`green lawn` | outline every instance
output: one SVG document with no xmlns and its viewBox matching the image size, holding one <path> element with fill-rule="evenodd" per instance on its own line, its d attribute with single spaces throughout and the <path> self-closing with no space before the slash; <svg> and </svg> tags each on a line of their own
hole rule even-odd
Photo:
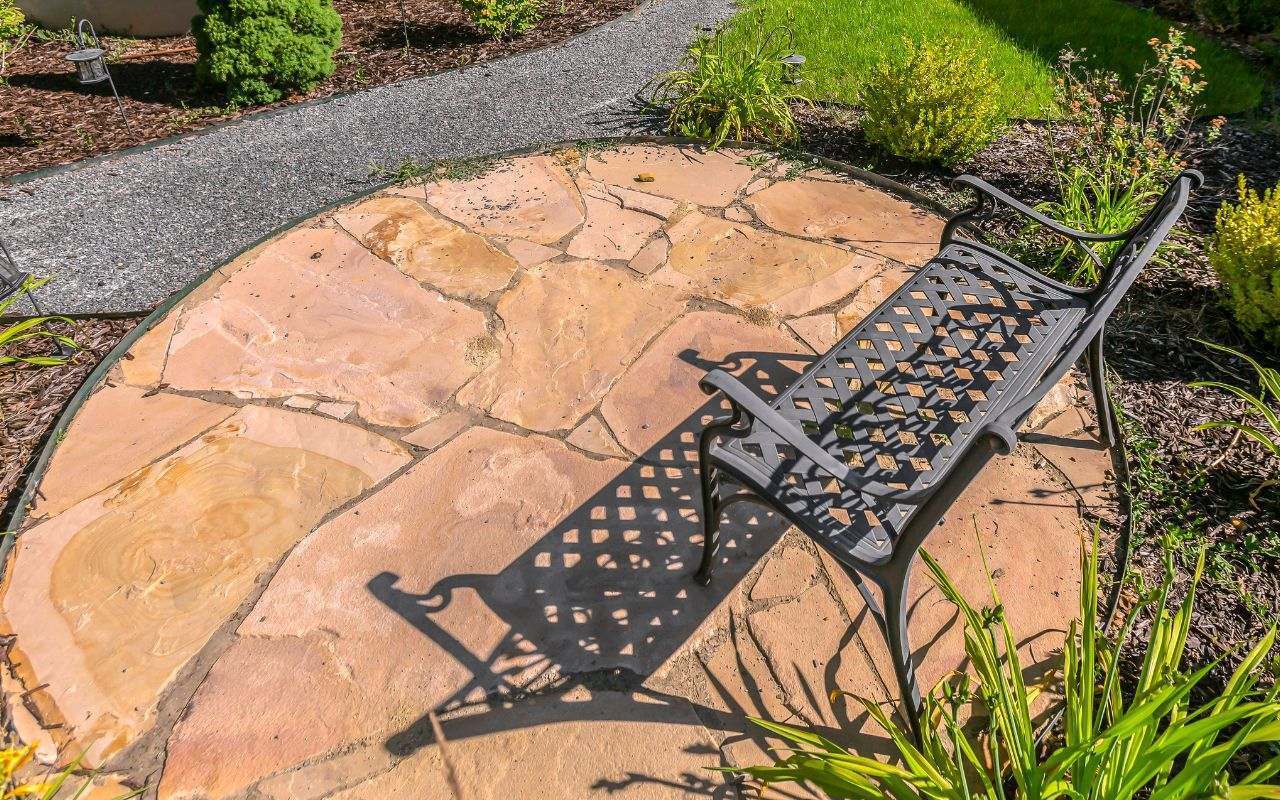
<svg viewBox="0 0 1280 800">
<path fill-rule="evenodd" d="M 859 85 L 873 64 L 899 46 L 904 37 L 937 41 L 958 37 L 973 44 L 989 61 L 991 70 L 1000 77 L 1004 105 L 1014 117 L 1041 117 L 1052 96 L 1052 67 L 1062 47 L 1085 48 L 1095 64 L 1132 76 L 1151 55 L 1148 39 L 1166 34 L 1170 23 L 1157 15 L 1114 0 L 746 0 L 743 13 L 732 23 L 730 36 L 749 36 L 755 25 L 753 12 L 760 12 L 769 26 L 790 22 L 796 33 L 796 50 L 808 57 L 808 75 L 817 85 L 817 98 L 855 102 Z M 1189 35 L 1210 86 L 1202 97 L 1208 113 L 1230 113 L 1248 110 L 1259 104 L 1264 81 L 1237 55 L 1197 35 Z"/>
</svg>

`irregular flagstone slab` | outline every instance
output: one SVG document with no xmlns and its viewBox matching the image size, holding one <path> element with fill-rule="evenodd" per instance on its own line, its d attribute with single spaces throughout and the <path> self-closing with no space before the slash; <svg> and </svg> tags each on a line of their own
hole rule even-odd
<svg viewBox="0 0 1280 800">
<path fill-rule="evenodd" d="M 586 214 L 586 224 L 570 243 L 566 251 L 570 256 L 593 260 L 630 259 L 636 255 L 645 243 L 661 226 L 662 221 L 651 215 L 625 209 L 614 198 L 606 199 L 596 194 L 589 193 L 585 196 Z"/>
<path fill-rule="evenodd" d="M 840 340 L 835 314 L 825 313 L 798 318 L 787 321 L 787 326 L 792 330 L 817 354 L 824 354 L 833 348 Z"/>
<path fill-rule="evenodd" d="M 34 517 L 52 517 L 130 475 L 228 418 L 236 409 L 164 392 L 148 396 L 143 390 L 134 387 L 104 385 L 92 394 L 76 414 L 61 444 L 57 447 L 41 482 L 32 513 Z"/>
<path fill-rule="evenodd" d="M 169 343 L 179 317 L 178 313 L 169 313 L 159 321 L 136 341 L 118 363 L 125 383 L 133 386 L 150 387 L 160 382 L 168 352 Z"/>
<path fill-rule="evenodd" d="M 670 248 L 670 241 L 665 237 L 657 237 L 644 246 L 628 264 L 629 268 L 643 275 L 647 275 L 653 272 L 665 264 Z"/>
<path fill-rule="evenodd" d="M 214 295 L 187 312 L 173 340 L 164 378 L 175 389 L 232 391 L 248 397 L 273 398 L 302 394 L 356 403 L 362 418 L 374 424 L 398 427 L 416 426 L 438 415 L 441 405 L 478 370 L 466 357 L 467 341 L 486 333 L 483 313 L 431 291 L 377 258 L 340 230 L 296 230 L 262 252 L 252 267 L 235 273 Z"/>
<path fill-rule="evenodd" d="M 507 251 L 521 266 L 530 267 L 539 265 L 562 254 L 559 250 L 519 239 L 513 239 L 506 244 Z"/>
<path fill-rule="evenodd" d="M 543 696 L 491 713 L 500 719 L 466 717 L 444 724 L 448 768 L 438 745 L 427 745 L 384 774 L 332 796 L 333 800 L 381 800 L 386 797 L 410 795 L 428 800 L 510 800 L 514 798 L 569 798 L 578 799 L 615 797 L 669 800 L 707 794 L 708 787 L 718 787 L 723 780 L 705 769 L 715 763 L 709 752 L 714 746 L 690 705 L 679 699 L 656 699 L 645 695 L 577 689 L 565 695 Z M 445 777 L 449 768 L 457 779 L 459 793 L 455 793 Z"/>
<path fill-rule="evenodd" d="M 318 529 L 291 553 L 193 699 L 170 741 L 160 797 L 221 796 L 242 792 L 263 778 L 370 739 L 393 746 L 406 730 L 421 730 L 427 710 L 517 688 L 541 675 L 619 668 L 646 674 L 678 648 L 719 601 L 717 594 L 693 585 L 688 576 L 697 555 L 697 520 L 690 505 L 697 478 L 689 471 L 593 459 L 545 436 L 522 436 L 476 426 L 437 450 L 364 501 Z M 735 525 L 721 574 L 729 587 L 778 536 L 781 525 Z"/>
<path fill-rule="evenodd" d="M 914 274 L 914 270 L 891 267 L 868 280 L 847 305 L 839 309 L 836 313 L 837 335 L 842 337 L 871 315 L 874 310 L 905 283 Z"/>
<path fill-rule="evenodd" d="M 378 257 L 392 264 L 409 276 L 447 295 L 479 299 L 507 286 L 518 267 L 515 260 L 490 245 L 483 237 L 434 216 L 415 200 L 396 196 L 378 196 L 335 214 L 335 221 L 359 240 Z"/>
<path fill-rule="evenodd" d="M 401 447 L 378 436 L 315 416 L 248 406 L 171 456 L 133 473 L 128 480 L 21 534 L 4 599 L 4 616 L 17 641 L 11 657 L 28 688 L 40 686 L 62 717 L 44 724 L 64 723 L 64 758 L 86 751 L 86 764 L 99 764 L 150 728 L 162 692 L 248 596 L 262 575 L 329 511 L 361 493 L 409 460 Z"/>
<path fill-rule="evenodd" d="M 688 147 L 675 147 L 656 145 L 632 145 L 592 155 L 587 160 L 587 171 L 594 178 L 617 187 L 638 190 L 651 194 L 704 206 L 721 207 L 728 205 L 754 176 L 755 168 L 741 162 L 746 154 L 742 151 L 732 150 L 703 151 Z M 653 180 L 637 182 L 639 176 L 651 176 Z"/>
<path fill-rule="evenodd" d="M 623 208 L 643 212 L 665 220 L 673 215 L 680 204 L 674 200 L 639 191 L 613 186 L 607 186 L 606 190 L 621 202 Z"/>
<path fill-rule="evenodd" d="M 694 438 L 708 415 L 719 415 L 723 412 L 698 387 L 699 380 L 712 368 L 722 368 L 742 375 L 753 385 L 771 386 L 775 392 L 789 384 L 803 367 L 806 357 L 788 358 L 800 350 L 800 345 L 776 329 L 760 327 L 738 316 L 716 312 L 695 312 L 680 320 L 651 345 L 603 402 L 600 410 L 621 444 L 633 452 L 696 466 Z"/>
<path fill-rule="evenodd" d="M 500 357 L 458 394 L 458 403 L 486 410 L 493 416 L 538 432 L 572 428 L 596 405 L 640 349 L 682 310 L 677 293 L 669 288 L 646 285 L 627 274 L 593 262 L 583 261 L 550 265 L 545 272 L 522 274 L 515 287 L 498 302 L 497 313 L 505 325 Z"/>
<path fill-rule="evenodd" d="M 739 308 L 765 306 L 783 316 L 801 315 L 851 293 L 885 265 L 878 259 L 829 245 L 781 236 L 740 223 L 714 218 L 695 212 L 680 219 L 667 232 L 673 244 L 666 266 L 651 275 L 654 281 L 715 297 Z"/>
<path fill-rule="evenodd" d="M 445 216 L 483 235 L 520 238 L 542 245 L 554 244 L 577 228 L 584 220 L 585 208 L 577 186 L 564 168 L 553 157 L 538 155 L 503 162 L 479 177 L 464 181 L 449 181 L 428 185 L 425 190 L 425 199 Z"/>
<path fill-rule="evenodd" d="M 567 442 L 586 451 L 614 458 L 627 458 L 631 455 L 618 444 L 604 424 L 595 415 L 586 419 L 566 438 Z"/>
<path fill-rule="evenodd" d="M 451 412 L 431 421 L 402 438 L 404 442 L 429 450 L 437 447 L 473 423 L 471 415 L 461 412 Z"/>
<path fill-rule="evenodd" d="M 858 247 L 908 264 L 921 265 L 936 253 L 944 223 L 940 218 L 878 189 L 857 183 L 802 179 L 779 182 L 751 196 L 747 202 L 762 222 L 779 231 L 795 236 L 846 241 Z"/>
</svg>

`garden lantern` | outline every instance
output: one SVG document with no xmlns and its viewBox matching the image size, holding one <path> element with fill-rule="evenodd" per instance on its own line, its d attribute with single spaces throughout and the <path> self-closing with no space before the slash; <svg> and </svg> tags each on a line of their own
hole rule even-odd
<svg viewBox="0 0 1280 800">
<path fill-rule="evenodd" d="M 66 59 L 76 65 L 78 81 L 83 85 L 94 85 L 106 81 L 110 86 L 126 128 L 130 127 L 123 105 L 106 63 L 105 52 L 100 46 L 100 42 L 92 23 L 87 19 L 82 19 L 77 27 L 76 38 L 79 49 L 66 56 Z M 89 36 L 85 35 L 85 26 L 88 26 Z M 91 41 L 93 46 L 88 46 Z"/>
<path fill-rule="evenodd" d="M 780 60 L 784 67 L 784 73 L 787 83 L 792 84 L 798 84 L 800 81 L 799 74 L 800 70 L 805 64 L 807 60 L 804 55 L 794 53 L 783 57 Z"/>
</svg>

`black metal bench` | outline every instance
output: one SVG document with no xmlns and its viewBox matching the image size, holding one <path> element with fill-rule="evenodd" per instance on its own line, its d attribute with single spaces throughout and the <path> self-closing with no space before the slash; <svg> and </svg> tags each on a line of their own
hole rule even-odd
<svg viewBox="0 0 1280 800">
<path fill-rule="evenodd" d="M 777 510 L 838 560 L 865 598 L 887 641 L 903 701 L 917 711 L 920 701 L 908 644 L 906 597 L 911 564 L 920 546 L 954 501 L 993 456 L 1013 452 L 1021 424 L 1056 383 L 1083 355 L 1097 407 L 1101 441 L 1110 448 L 1118 441 L 1117 423 L 1104 386 L 1104 323 L 1180 217 L 1203 176 L 1189 169 L 1175 179 L 1148 215 L 1130 231 L 1108 236 L 1069 229 L 973 176 L 960 176 L 956 185 L 975 190 L 977 201 L 946 224 L 939 253 L 773 401 L 767 403 L 726 372 L 714 369 L 700 381 L 706 394 L 724 393 L 732 415 L 708 424 L 699 442 L 705 542 L 698 580 L 707 583 L 717 556 L 720 513 L 730 501 L 758 498 Z M 1101 280 L 1095 288 L 1076 288 L 1053 280 L 974 238 L 960 238 L 960 231 L 990 220 L 1002 207 L 1030 218 L 1079 247 L 1100 268 Z M 1107 265 L 1087 244 L 1099 242 L 1121 243 Z M 724 473 L 747 489 L 725 497 L 721 491 Z M 863 578 L 878 586 L 882 598 L 878 603 Z M 918 714 L 907 714 L 918 738 Z"/>
</svg>

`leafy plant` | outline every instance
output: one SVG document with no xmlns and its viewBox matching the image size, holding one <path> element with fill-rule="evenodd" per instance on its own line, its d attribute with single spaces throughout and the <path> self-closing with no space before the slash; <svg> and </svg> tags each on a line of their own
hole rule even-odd
<svg viewBox="0 0 1280 800">
<path fill-rule="evenodd" d="M 1161 587 L 1140 600 L 1155 616 L 1133 696 L 1126 697 L 1119 680 L 1119 648 L 1106 640 L 1097 625 L 1098 578 L 1096 540 L 1092 549 L 1082 547 L 1083 583 L 1079 619 L 1071 624 L 1066 641 L 1060 687 L 1064 698 L 1060 737 L 1047 747 L 1038 745 L 1030 707 L 1038 690 L 1025 685 L 1016 641 L 993 583 L 992 608 L 978 609 L 968 603 L 932 557 L 924 558 L 939 588 L 964 618 L 966 651 L 976 673 L 976 688 L 963 676 L 946 681 L 924 700 L 924 741 L 919 745 L 874 702 L 862 701 L 871 717 L 887 730 L 902 763 L 888 763 L 854 753 L 811 731 L 756 719 L 756 723 L 790 744 L 790 755 L 772 765 L 737 769 L 767 784 L 806 781 L 832 798 L 887 799 L 1082 800 L 1187 800 L 1212 797 L 1240 800 L 1280 796 L 1280 786 L 1266 783 L 1280 768 L 1280 757 L 1273 757 L 1240 778 L 1233 778 L 1226 768 L 1242 749 L 1280 741 L 1280 688 L 1258 689 L 1259 671 L 1276 637 L 1274 628 L 1249 652 L 1220 695 L 1201 707 L 1191 708 L 1190 694 L 1216 663 L 1186 674 L 1180 670 L 1203 558 L 1198 563 L 1187 598 L 1170 613 L 1172 558 L 1166 551 L 1166 576 Z M 957 712 L 972 701 L 983 727 L 977 736 L 965 732 Z M 1121 642 L 1130 633 L 1135 615 L 1130 616 L 1120 632 Z"/>
<path fill-rule="evenodd" d="M 70 778 L 76 765 L 69 766 L 47 780 L 36 782 L 19 782 L 16 773 L 31 761 L 35 748 L 32 744 L 24 747 L 0 749 L 0 800 L 18 800 L 18 798 L 30 798 L 34 800 L 53 800 L 58 797 L 67 800 L 78 800 L 86 795 L 92 787 L 92 783 L 89 779 L 69 794 L 62 792 L 63 787 Z M 139 796 L 143 790 L 139 789 L 115 799 L 126 800 Z"/>
<path fill-rule="evenodd" d="M 1274 30 L 1280 23 L 1280 0 L 1194 0 L 1195 11 L 1201 19 L 1211 26 L 1226 31 L 1238 31 L 1244 33 L 1264 33 Z"/>
<path fill-rule="evenodd" d="M 1249 356 L 1231 348 L 1210 342 L 1200 342 L 1213 349 L 1240 359 L 1250 365 L 1256 373 L 1260 387 L 1259 393 L 1255 395 L 1247 389 L 1218 381 L 1198 381 L 1189 385 L 1198 388 L 1213 388 L 1229 393 L 1244 402 L 1247 410 L 1261 416 L 1266 429 L 1243 421 L 1231 420 L 1213 421 L 1196 426 L 1195 430 L 1226 429 L 1232 430 L 1258 443 L 1280 464 L 1280 415 L 1269 403 L 1280 400 L 1280 371 L 1265 366 Z M 1254 489 L 1250 499 L 1254 500 L 1261 491 L 1270 486 L 1280 485 L 1280 478 L 1261 481 Z"/>
<path fill-rule="evenodd" d="M 13 0 L 0 0 L 0 41 L 16 39 L 26 30 L 25 16 L 22 10 L 16 6 Z"/>
<path fill-rule="evenodd" d="M 541 4 L 539 0 L 461 0 L 461 4 L 469 16 L 473 25 L 492 38 L 501 38 L 520 34 L 534 26 L 541 17 Z"/>
<path fill-rule="evenodd" d="M 859 97 L 863 108 L 862 127 L 868 140 L 883 146 L 895 155 L 919 162 L 953 165 L 967 160 L 992 142 L 1003 128 L 1005 114 L 999 103 L 999 88 L 986 63 L 975 51 L 954 43 L 932 44 L 905 40 L 901 50 L 874 68 Z"/>
<path fill-rule="evenodd" d="M 24 363 L 35 366 L 51 366 L 63 364 L 68 360 L 66 356 L 24 356 L 5 353 L 19 342 L 34 339 L 48 339 L 63 347 L 76 348 L 76 343 L 69 337 L 50 330 L 46 327 L 50 322 L 63 322 L 72 325 L 72 320 L 62 316 L 43 316 L 24 319 L 0 329 L 0 366 L 18 363 Z M 3 317 L 22 294 L 37 289 L 48 281 L 27 278 L 18 292 L 5 299 L 0 301 L 0 317 Z"/>
<path fill-rule="evenodd" d="M 757 24 L 754 36 L 744 40 L 733 40 L 722 30 L 701 35 L 691 45 L 679 69 L 658 76 L 647 88 L 653 103 L 669 108 L 668 128 L 673 134 L 706 140 L 714 150 L 728 140 L 761 140 L 775 145 L 794 140 L 798 132 L 790 102 L 810 102 L 798 89 L 782 59 L 792 53 L 793 32 L 787 27 L 766 28 Z"/>
<path fill-rule="evenodd" d="M 1210 242 L 1208 259 L 1227 291 L 1232 312 L 1239 325 L 1247 332 L 1261 336 L 1275 345 L 1280 345 L 1280 190 L 1272 188 L 1261 194 L 1247 186 L 1244 177 L 1240 176 L 1238 186 L 1238 203 L 1223 203 L 1217 214 L 1214 234 Z"/>
<path fill-rule="evenodd" d="M 197 76 L 204 82 L 225 86 L 228 99 L 233 104 L 241 105 L 273 102 L 292 92 L 309 90 L 335 71 L 333 56 L 341 41 L 341 19 L 332 6 L 332 0 L 197 0 L 202 13 L 193 19 L 192 26 L 199 55 L 196 67 Z"/>
</svg>

